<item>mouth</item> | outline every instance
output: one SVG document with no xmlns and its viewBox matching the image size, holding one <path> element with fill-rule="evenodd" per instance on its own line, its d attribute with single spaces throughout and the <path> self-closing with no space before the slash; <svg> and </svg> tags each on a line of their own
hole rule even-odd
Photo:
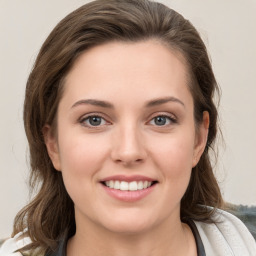
<svg viewBox="0 0 256 256">
<path fill-rule="evenodd" d="M 100 182 L 105 186 L 111 189 L 123 191 L 135 191 L 144 190 L 149 188 L 153 186 L 159 182 L 157 181 L 142 180 L 136 181 L 129 181 L 131 182 L 120 180 L 108 180 L 106 181 L 105 181 Z"/>
<path fill-rule="evenodd" d="M 154 191 L 157 191 L 156 186 L 159 182 L 149 177 L 138 175 L 129 176 L 121 175 L 113 175 L 115 176 L 108 177 L 100 181 L 100 183 L 105 192 L 111 197 L 120 201 L 127 202 L 135 202 L 147 197 Z"/>
</svg>

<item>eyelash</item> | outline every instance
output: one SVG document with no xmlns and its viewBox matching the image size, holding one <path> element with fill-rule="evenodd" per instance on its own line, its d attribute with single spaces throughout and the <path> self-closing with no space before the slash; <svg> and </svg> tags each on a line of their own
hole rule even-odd
<svg viewBox="0 0 256 256">
<path fill-rule="evenodd" d="M 106 120 L 107 119 L 100 114 L 96 113 L 94 114 L 89 114 L 85 116 L 82 117 L 79 121 L 80 124 L 88 128 L 93 128 L 95 129 L 100 128 L 103 126 L 110 125 L 111 123 Z M 171 116 L 166 114 L 158 114 L 154 116 L 146 123 L 157 127 L 166 127 L 173 124 L 177 124 L 178 123 L 176 117 Z M 168 120 L 168 124 L 164 123 L 163 125 L 158 125 L 150 123 L 157 120 L 155 119 L 157 118 L 164 118 Z M 88 121 L 89 123 L 91 118 L 100 118 L 101 123 L 103 120 L 104 122 L 104 124 L 94 125 L 86 123 Z"/>
<path fill-rule="evenodd" d="M 162 118 L 167 119 L 169 123 L 168 124 L 164 123 L 163 125 L 159 125 L 153 124 L 154 126 L 161 127 L 166 127 L 177 123 L 177 119 L 174 117 L 169 115 L 163 114 L 158 114 L 156 115 L 152 118 L 150 119 L 149 123 L 150 125 L 152 121 L 156 121 L 156 118 Z"/>
<path fill-rule="evenodd" d="M 84 126 L 88 128 L 96 128 L 96 129 L 103 126 L 108 125 L 111 123 L 105 120 L 107 119 L 105 118 L 100 114 L 94 113 L 96 114 L 89 114 L 85 116 L 83 116 L 79 122 Z M 100 118 L 102 122 L 103 119 L 105 123 L 102 125 L 97 125 L 87 124 L 86 121 L 90 122 L 91 117 L 92 118 Z"/>
</svg>

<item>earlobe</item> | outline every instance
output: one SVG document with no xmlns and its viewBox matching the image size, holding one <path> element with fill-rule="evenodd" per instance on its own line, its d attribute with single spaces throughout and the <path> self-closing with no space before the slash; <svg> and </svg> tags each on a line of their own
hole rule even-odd
<svg viewBox="0 0 256 256">
<path fill-rule="evenodd" d="M 194 167 L 196 166 L 199 161 L 201 156 L 203 153 L 206 146 L 207 141 L 208 137 L 209 123 L 210 123 L 209 114 L 207 111 L 204 111 L 203 114 L 203 119 L 200 125 L 199 126 L 196 137 L 196 141 L 194 149 L 193 166 Z"/>
<path fill-rule="evenodd" d="M 42 132 L 43 130 L 44 141 L 47 148 L 48 154 L 50 158 L 55 169 L 59 171 L 61 170 L 60 161 L 60 159 L 58 145 L 56 136 L 53 134 L 52 129 L 50 126 L 51 125 L 44 125 Z"/>
</svg>

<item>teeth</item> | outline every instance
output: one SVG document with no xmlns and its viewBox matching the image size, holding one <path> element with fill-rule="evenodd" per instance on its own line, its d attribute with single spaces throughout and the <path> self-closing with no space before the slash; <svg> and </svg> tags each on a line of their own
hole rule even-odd
<svg viewBox="0 0 256 256">
<path fill-rule="evenodd" d="M 138 184 L 137 188 L 138 190 L 142 190 L 143 188 L 143 181 L 139 181 Z"/>
<path fill-rule="evenodd" d="M 109 186 L 113 188 L 114 186 L 114 182 L 115 181 L 111 180 L 110 179 Z"/>
<path fill-rule="evenodd" d="M 115 181 L 114 185 L 114 189 L 120 189 L 120 182 L 119 181 Z"/>
<path fill-rule="evenodd" d="M 129 190 L 132 191 L 136 191 L 138 186 L 136 181 L 132 181 L 134 182 L 130 182 L 129 185 Z"/>
<path fill-rule="evenodd" d="M 136 181 L 128 182 L 124 181 L 110 180 L 105 182 L 105 185 L 110 188 L 125 191 L 135 191 L 145 189 L 151 186 L 152 184 L 152 182 L 150 181 Z"/>
<path fill-rule="evenodd" d="M 120 188 L 119 189 L 123 191 L 128 190 L 129 186 L 129 183 L 124 181 L 121 181 L 120 186 Z"/>
</svg>

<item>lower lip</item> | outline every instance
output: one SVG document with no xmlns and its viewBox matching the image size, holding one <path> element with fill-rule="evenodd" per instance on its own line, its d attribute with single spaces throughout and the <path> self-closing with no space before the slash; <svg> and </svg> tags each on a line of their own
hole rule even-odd
<svg viewBox="0 0 256 256">
<path fill-rule="evenodd" d="M 149 195 L 155 188 L 156 184 L 153 185 L 145 189 L 134 191 L 124 191 L 110 188 L 102 184 L 101 184 L 103 188 L 107 193 L 107 194 L 116 199 L 127 202 L 134 202 L 142 199 Z"/>
</svg>

